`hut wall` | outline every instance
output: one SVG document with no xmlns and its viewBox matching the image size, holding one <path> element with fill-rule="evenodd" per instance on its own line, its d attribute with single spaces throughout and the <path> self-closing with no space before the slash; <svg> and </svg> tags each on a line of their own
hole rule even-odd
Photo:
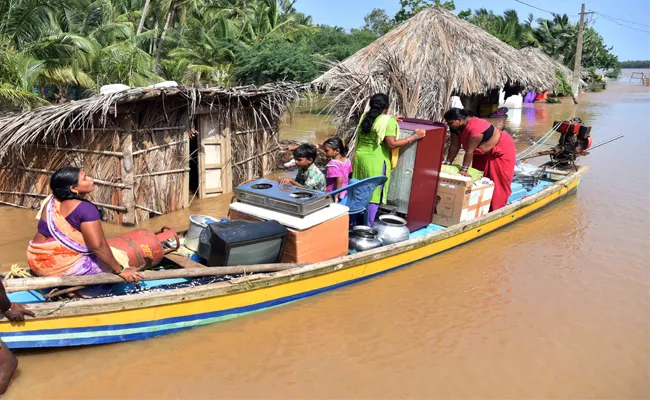
<svg viewBox="0 0 650 400">
<path fill-rule="evenodd" d="M 106 220 L 113 221 L 118 220 L 125 209 L 121 201 L 121 190 L 124 186 L 119 179 L 122 154 L 119 148 L 119 135 L 121 128 L 116 120 L 110 120 L 103 128 L 89 129 L 83 132 L 79 131 L 68 132 L 48 142 L 28 147 L 19 153 L 12 153 L 4 163 L 4 168 L 0 176 L 0 201 L 4 204 L 8 204 L 26 208 L 38 208 L 42 200 L 50 193 L 49 182 L 53 172 L 65 166 L 73 166 L 81 168 L 95 181 L 95 189 L 88 198 L 104 208 Z"/>
<path fill-rule="evenodd" d="M 193 131 L 187 108 L 184 102 L 161 101 L 146 102 L 142 107 L 136 107 L 131 110 L 133 117 L 133 173 L 134 217 L 132 222 L 139 223 L 153 216 L 180 210 L 189 205 L 188 193 L 189 187 L 189 136 Z"/>
<path fill-rule="evenodd" d="M 248 107 L 241 111 L 239 118 L 233 120 L 231 135 L 233 178 L 234 187 L 245 181 L 261 177 L 275 170 L 275 161 L 273 154 L 280 150 L 279 140 L 278 119 L 271 116 L 271 111 L 267 109 L 259 110 Z M 263 114 L 261 119 L 259 113 Z"/>
<path fill-rule="evenodd" d="M 233 186 L 246 180 L 261 177 L 275 169 L 274 154 L 279 148 L 279 118 L 285 110 L 287 104 L 298 96 L 298 91 L 291 85 L 277 84 L 260 87 L 194 89 L 190 88 L 156 89 L 144 88 L 90 98 L 57 106 L 45 107 L 3 120 L 0 126 L 0 160 L 0 204 L 36 209 L 48 194 L 50 177 L 55 170 L 65 166 L 78 166 L 95 180 L 96 189 L 88 198 L 105 210 L 105 221 L 120 224 L 137 224 L 151 217 L 188 207 L 190 202 L 190 165 L 195 165 L 190 152 L 191 147 L 202 151 L 202 164 L 197 176 L 217 186 L 206 186 L 204 194 L 217 194 L 231 191 Z M 197 136 L 218 141 L 208 154 Z M 45 126 L 30 127 L 33 119 L 49 121 Z"/>
<path fill-rule="evenodd" d="M 104 209 L 104 219 L 112 223 L 128 225 L 137 224 L 153 216 L 179 210 L 188 206 L 189 152 L 188 136 L 191 131 L 187 108 L 170 104 L 166 107 L 153 103 L 131 107 L 101 128 L 67 132 L 56 140 L 29 148 L 21 154 L 11 154 L 0 177 L 0 204 L 12 205 L 27 208 L 38 208 L 41 202 L 49 193 L 49 180 L 54 171 L 65 166 L 75 166 L 84 170 L 95 182 L 95 189 L 87 198 Z"/>
</svg>

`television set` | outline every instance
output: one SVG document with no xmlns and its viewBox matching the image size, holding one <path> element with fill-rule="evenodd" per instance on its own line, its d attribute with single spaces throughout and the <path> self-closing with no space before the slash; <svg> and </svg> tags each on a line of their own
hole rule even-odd
<svg viewBox="0 0 650 400">
<path fill-rule="evenodd" d="M 231 220 L 229 221 L 212 223 L 202 230 L 199 239 L 198 255 L 205 260 L 205 264 L 210 267 L 217 266 L 225 266 L 248 265 L 272 263 L 280 263 L 285 244 L 288 231 L 285 227 L 276 221 L 265 221 L 257 222 L 242 220 Z"/>
</svg>

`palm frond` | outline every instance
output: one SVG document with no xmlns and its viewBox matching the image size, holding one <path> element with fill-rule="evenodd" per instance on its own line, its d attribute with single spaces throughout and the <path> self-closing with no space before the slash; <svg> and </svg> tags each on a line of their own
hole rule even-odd
<svg viewBox="0 0 650 400">
<path fill-rule="evenodd" d="M 30 92 L 20 89 L 13 88 L 8 84 L 0 84 L 0 103 L 10 104 L 15 106 L 28 108 L 34 106 L 49 104 L 47 101 Z"/>
</svg>

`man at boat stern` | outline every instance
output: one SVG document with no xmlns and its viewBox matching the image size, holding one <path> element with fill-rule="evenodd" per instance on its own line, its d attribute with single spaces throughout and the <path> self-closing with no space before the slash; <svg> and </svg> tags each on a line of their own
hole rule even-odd
<svg viewBox="0 0 650 400">
<path fill-rule="evenodd" d="M 18 360 L 2 341 L 0 338 L 0 396 L 5 393 L 16 369 L 18 364 Z M 16 303 L 12 303 L 7 296 L 4 285 L 0 280 L 0 311 L 10 322 L 21 322 L 25 321 L 25 316 L 35 317 L 35 314 L 31 311 L 25 308 L 22 304 Z"/>
</svg>

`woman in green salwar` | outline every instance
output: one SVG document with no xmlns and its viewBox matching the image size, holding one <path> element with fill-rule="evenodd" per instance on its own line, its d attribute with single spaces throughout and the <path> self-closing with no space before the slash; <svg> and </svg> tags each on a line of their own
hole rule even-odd
<svg viewBox="0 0 650 400">
<path fill-rule="evenodd" d="M 370 110 L 361 117 L 357 132 L 357 139 L 354 147 L 353 168 L 352 178 L 360 180 L 383 175 L 388 177 L 387 182 L 373 192 L 368 209 L 368 220 L 369 226 L 373 224 L 380 204 L 385 203 L 387 195 L 391 171 L 394 166 L 392 160 L 396 161 L 397 149 L 398 149 L 424 137 L 426 133 L 421 129 L 417 129 L 414 134 L 404 139 L 397 139 L 398 126 L 397 119 L 387 114 L 389 106 L 389 100 L 387 95 L 380 93 L 372 96 L 369 103 Z"/>
</svg>

